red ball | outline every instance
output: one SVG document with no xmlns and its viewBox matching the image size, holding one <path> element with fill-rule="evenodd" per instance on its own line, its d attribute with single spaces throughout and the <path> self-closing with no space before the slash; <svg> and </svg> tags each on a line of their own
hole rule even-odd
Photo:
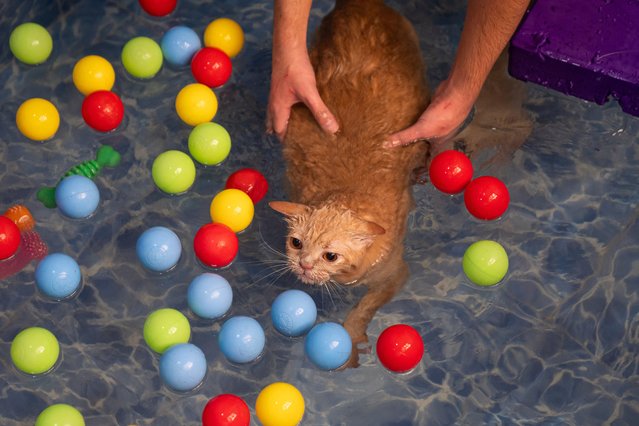
<svg viewBox="0 0 639 426">
<path fill-rule="evenodd" d="M 453 150 L 448 150 L 440 153 L 432 159 L 429 170 L 429 175 L 431 183 L 439 190 L 447 194 L 456 194 L 462 192 L 471 180 L 473 173 L 473 167 L 471 162 L 465 154 L 459 151 Z"/>
<path fill-rule="evenodd" d="M 403 324 L 398 324 L 389 327 L 382 332 L 377 340 L 376 349 L 378 358 L 384 367 L 394 372 L 400 373 L 410 371 L 421 361 L 424 351 L 424 347 L 422 339 L 418 332 L 411 326 Z"/>
<path fill-rule="evenodd" d="M 209 223 L 202 226 L 197 232 L 194 238 L 193 244 L 195 253 L 197 257 L 204 265 L 215 268 L 219 268 L 227 266 L 233 261 L 237 254 L 239 244 L 237 236 L 228 226 L 220 223 Z"/>
<path fill-rule="evenodd" d="M 265 177 L 257 170 L 250 168 L 243 168 L 232 173 L 227 179 L 225 187 L 227 189 L 238 189 L 246 193 L 250 197 L 254 204 L 257 204 L 266 194 L 268 190 L 268 183 Z"/>
<path fill-rule="evenodd" d="M 232 64 L 228 55 L 223 51 L 217 48 L 211 47 L 204 47 L 194 54 L 191 63 L 191 70 L 193 75 L 198 82 L 207 86 L 214 88 L 221 86 L 227 82 L 231 75 L 232 71 Z"/>
<path fill-rule="evenodd" d="M 175 8 L 177 4 L 177 0 L 138 0 L 141 6 L 148 14 L 152 16 L 159 17 L 165 16 L 172 12 Z"/>
<path fill-rule="evenodd" d="M 124 114 L 124 107 L 122 102 L 118 95 L 110 91 L 101 90 L 92 93 L 85 97 L 82 106 L 82 115 L 86 123 L 95 130 L 103 132 L 108 132 L 117 128 L 122 121 Z"/>
<path fill-rule="evenodd" d="M 4 216 L 0 216 L 0 261 L 12 257 L 17 251 L 20 244 L 20 231 L 17 225 L 10 219 Z"/>
<path fill-rule="evenodd" d="M 493 220 L 502 216 L 508 207 L 510 199 L 508 189 L 502 181 L 492 176 L 481 176 L 471 181 L 466 188 L 464 195 L 464 201 L 468 212 L 478 219 L 485 220 Z"/>
<path fill-rule="evenodd" d="M 203 426 L 249 426 L 250 422 L 250 413 L 247 404 L 238 396 L 231 394 L 221 394 L 209 400 L 204 409 L 202 415 L 202 422 Z"/>
</svg>

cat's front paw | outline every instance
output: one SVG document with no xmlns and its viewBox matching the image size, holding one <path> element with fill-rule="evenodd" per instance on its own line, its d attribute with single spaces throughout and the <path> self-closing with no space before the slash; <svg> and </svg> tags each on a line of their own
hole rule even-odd
<svg viewBox="0 0 639 426">
<path fill-rule="evenodd" d="M 372 353 L 372 349 L 368 341 L 368 338 L 366 334 L 364 334 L 351 339 L 352 341 L 352 346 L 351 355 L 348 361 L 344 365 L 341 369 L 350 368 L 356 368 L 360 366 L 359 359 L 360 355 L 367 355 Z"/>
</svg>

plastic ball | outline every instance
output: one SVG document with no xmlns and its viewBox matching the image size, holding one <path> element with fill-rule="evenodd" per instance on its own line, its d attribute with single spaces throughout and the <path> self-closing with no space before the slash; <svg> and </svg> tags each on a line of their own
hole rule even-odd
<svg viewBox="0 0 639 426">
<path fill-rule="evenodd" d="M 81 175 L 72 175 L 62 179 L 58 184 L 55 191 L 55 200 L 59 209 L 64 216 L 75 219 L 87 218 L 93 214 L 99 205 L 100 195 L 97 185 L 90 179 Z"/>
<path fill-rule="evenodd" d="M 62 253 L 53 253 L 48 255 L 38 263 L 35 272 L 35 279 L 38 290 L 46 296 L 52 299 L 59 300 L 65 299 L 70 297 L 76 293 L 80 287 L 82 277 L 80 268 L 77 262 L 71 257 Z"/>
<path fill-rule="evenodd" d="M 454 150 L 448 150 L 442 152 L 433 158 L 430 165 L 429 172 L 430 181 L 437 189 L 447 194 L 456 194 L 462 192 L 471 180 L 473 173 L 473 167 L 471 161 L 464 153 Z"/>
<path fill-rule="evenodd" d="M 182 121 L 191 126 L 195 126 L 202 123 L 209 122 L 214 118 L 217 112 L 218 104 L 217 98 L 212 89 L 205 85 L 200 83 L 192 83 L 182 88 L 176 98 L 175 104 L 176 112 Z"/>
<path fill-rule="evenodd" d="M 229 134 L 224 127 L 216 123 L 209 122 L 199 124 L 193 128 L 189 135 L 188 142 L 188 148 L 191 155 L 198 162 L 206 166 L 218 165 L 224 161 L 229 155 L 231 148 L 231 139 Z"/>
<path fill-rule="evenodd" d="M 177 0 L 139 0 L 139 3 L 143 10 L 152 16 L 157 17 L 161 17 L 165 16 L 169 14 L 176 8 L 177 4 Z"/>
<path fill-rule="evenodd" d="M 225 52 L 230 58 L 234 58 L 242 49 L 244 44 L 244 33 L 240 25 L 232 19 L 226 18 L 218 18 L 207 25 L 204 34 L 204 45 L 207 47 L 215 47 Z"/>
<path fill-rule="evenodd" d="M 175 309 L 171 308 L 162 308 L 151 313 L 146 319 L 144 324 L 143 333 L 144 339 L 146 343 L 154 352 L 162 354 L 171 347 L 177 344 L 187 343 L 191 335 L 191 329 L 188 319 L 182 313 Z"/>
<path fill-rule="evenodd" d="M 10 219 L 4 216 L 0 216 L 0 261 L 7 259 L 15 255 L 20 245 L 21 238 L 18 226 Z"/>
<path fill-rule="evenodd" d="M 113 67 L 109 61 L 102 57 L 97 55 L 88 55 L 77 61 L 74 67 L 72 76 L 75 87 L 85 96 L 100 90 L 111 91 L 115 82 L 115 72 Z"/>
<path fill-rule="evenodd" d="M 17 26 L 11 33 L 9 43 L 10 49 L 16 58 L 22 62 L 29 65 L 36 65 L 45 62 L 51 54 L 53 47 L 52 37 L 44 27 L 36 23 L 28 22 Z"/>
<path fill-rule="evenodd" d="M 236 316 L 227 320 L 222 326 L 218 338 L 219 347 L 221 351 L 228 360 L 234 363 L 247 363 L 255 360 L 262 354 L 265 344 L 265 335 L 263 330 L 259 323 L 254 319 L 246 316 Z"/>
<path fill-rule="evenodd" d="M 127 72 L 133 77 L 141 79 L 148 79 L 153 77 L 160 71 L 163 61 L 163 55 L 161 47 L 151 38 L 141 36 L 133 38 L 126 43 L 123 48 L 121 54 L 122 63 Z"/>
<path fill-rule="evenodd" d="M 49 406 L 40 413 L 36 419 L 35 426 L 85 426 L 85 421 L 83 416 L 80 411 L 76 409 L 76 408 L 66 404 L 55 404 Z"/>
<path fill-rule="evenodd" d="M 326 322 L 315 325 L 310 331 L 305 339 L 305 351 L 308 357 L 314 365 L 323 370 L 334 370 L 344 365 L 350 357 L 352 348 L 352 341 L 350 336 L 346 330 L 342 325 L 332 322 Z"/>
<path fill-rule="evenodd" d="M 139 260 L 145 268 L 155 272 L 165 272 L 174 268 L 177 264 L 181 256 L 182 250 L 181 241 L 175 232 L 165 227 L 160 226 L 156 226 L 146 230 L 141 234 L 136 243 L 136 253 Z"/>
<path fill-rule="evenodd" d="M 202 426 L 250 426 L 250 412 L 246 403 L 238 396 L 231 394 L 220 394 L 207 402 L 202 414 Z"/>
<path fill-rule="evenodd" d="M 217 274 L 211 273 L 203 273 L 192 280 L 188 288 L 187 295 L 188 304 L 191 311 L 200 317 L 208 319 L 213 319 L 221 317 L 226 314 L 232 304 L 233 298 L 233 294 L 231 286 L 225 278 Z"/>
<path fill-rule="evenodd" d="M 226 189 L 219 192 L 213 199 L 210 206 L 210 214 L 211 218 L 214 223 L 222 223 L 228 226 L 235 232 L 240 232 L 247 228 L 253 220 L 254 212 L 254 206 L 250 197 L 243 191 L 236 189 Z"/>
<path fill-rule="evenodd" d="M 509 263 L 508 256 L 504 248 L 499 243 L 489 240 L 482 240 L 474 243 L 469 246 L 463 256 L 462 266 L 465 274 L 472 282 L 480 286 L 492 286 L 502 281 L 508 271 Z"/>
<path fill-rule="evenodd" d="M 198 34 L 191 28 L 184 26 L 176 26 L 169 29 L 164 35 L 161 41 L 161 48 L 165 59 L 169 64 L 180 67 L 188 65 L 197 51 L 201 49 L 201 42 Z"/>
<path fill-rule="evenodd" d="M 49 330 L 39 327 L 31 327 L 21 331 L 12 342 L 10 352 L 13 363 L 22 372 L 32 375 L 37 375 L 49 372 L 55 366 L 60 354 L 60 348 L 57 338 Z"/>
<path fill-rule="evenodd" d="M 119 96 L 113 92 L 106 90 L 99 90 L 91 93 L 83 100 L 81 112 L 86 123 L 95 130 L 102 132 L 109 132 L 117 128 L 122 122 L 124 115 L 124 106 Z"/>
<path fill-rule="evenodd" d="M 423 340 L 419 334 L 413 327 L 403 324 L 396 324 L 385 329 L 380 335 L 377 341 L 376 348 L 377 356 L 382 365 L 391 371 L 399 373 L 407 372 L 413 369 L 421 361 L 424 351 Z"/>
<path fill-rule="evenodd" d="M 170 347 L 161 355 L 159 365 L 160 375 L 165 385 L 174 390 L 180 392 L 187 392 L 195 389 L 203 382 L 207 369 L 206 357 L 200 348 L 190 343 L 182 343 Z"/>
<path fill-rule="evenodd" d="M 304 416 L 305 406 L 304 399 L 300 391 L 294 386 L 290 384 L 282 382 L 276 382 L 267 386 L 261 390 L 257 398 L 255 408 L 257 417 L 264 426 L 295 426 L 299 424 Z"/>
<path fill-rule="evenodd" d="M 194 238 L 193 245 L 195 254 L 199 261 L 207 267 L 218 268 L 222 268 L 229 265 L 235 258 L 237 254 L 239 246 L 237 235 L 226 225 L 219 223 L 209 223 L 202 226 L 197 232 Z"/>
<path fill-rule="evenodd" d="M 313 299 L 304 291 L 294 289 L 285 291 L 276 297 L 271 307 L 271 317 L 274 327 L 281 333 L 287 336 L 293 337 L 300 336 L 307 333 L 314 326 L 317 316 L 317 308 Z"/>
<path fill-rule="evenodd" d="M 170 194 L 178 194 L 186 192 L 194 183 L 196 175 L 196 170 L 194 162 L 186 153 L 175 150 L 170 150 L 164 152 L 157 156 L 152 165 L 152 178 L 157 187 L 164 192 Z"/>
<path fill-rule="evenodd" d="M 228 55 L 220 49 L 213 47 L 204 47 L 197 52 L 193 57 L 191 63 L 191 70 L 194 77 L 198 82 L 210 87 L 215 88 L 222 86 L 228 81 L 232 73 L 232 64 Z"/>
<path fill-rule="evenodd" d="M 232 188 L 241 190 L 246 193 L 250 197 L 254 204 L 257 204 L 266 194 L 268 190 L 268 182 L 264 176 L 257 170 L 250 168 L 243 168 L 232 173 L 227 179 L 225 186 L 225 188 L 230 189 Z"/>
<path fill-rule="evenodd" d="M 508 207 L 510 199 L 509 192 L 505 184 L 500 180 L 491 176 L 482 176 L 471 181 L 466 188 L 464 192 L 464 202 L 469 213 L 475 217 L 482 220 L 493 220 L 499 218 L 504 214 Z"/>
<path fill-rule="evenodd" d="M 44 141 L 52 138 L 58 130 L 60 123 L 60 118 L 59 113 L 54 104 L 47 100 L 40 98 L 31 98 L 21 104 L 16 113 L 16 123 L 19 130 L 25 137 L 35 141 Z"/>
</svg>

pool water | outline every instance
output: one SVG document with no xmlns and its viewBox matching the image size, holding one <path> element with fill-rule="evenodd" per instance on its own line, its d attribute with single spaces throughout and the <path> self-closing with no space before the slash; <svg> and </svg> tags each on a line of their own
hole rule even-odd
<svg viewBox="0 0 639 426">
<path fill-rule="evenodd" d="M 259 390 L 276 380 L 291 383 L 303 393 L 307 408 L 302 425 L 631 425 L 639 416 L 639 176 L 639 120 L 623 113 L 614 102 L 602 107 L 510 79 L 497 69 L 478 103 L 472 123 L 453 142 L 471 153 L 478 174 L 496 175 L 507 184 L 512 198 L 508 213 L 496 222 L 480 222 L 468 216 L 461 196 L 447 197 L 429 185 L 415 186 L 417 207 L 410 217 L 406 246 L 411 275 L 404 289 L 375 316 L 368 330 L 372 343 L 387 326 L 402 322 L 414 326 L 423 337 L 426 355 L 415 370 L 402 376 L 385 371 L 373 354 L 362 356 L 360 368 L 337 372 L 319 371 L 305 356 L 303 338 L 285 338 L 272 327 L 269 309 L 275 297 L 287 288 L 305 289 L 317 301 L 319 320 L 341 322 L 362 291 L 323 291 L 306 288 L 289 275 L 280 275 L 272 265 L 283 245 L 284 224 L 265 201 L 286 198 L 279 142 L 263 132 L 269 84 L 272 2 L 181 0 L 175 12 L 166 18 L 150 18 L 134 0 L 11 0 L 0 2 L 0 79 L 4 92 L 0 115 L 0 211 L 20 202 L 30 209 L 49 251 L 67 253 L 82 266 L 83 288 L 74 299 L 52 303 L 38 294 L 34 282 L 35 263 L 0 283 L 0 415 L 4 426 L 33 424 L 38 413 L 52 403 L 67 403 L 81 410 L 88 425 L 197 425 L 206 400 L 220 393 L 233 393 L 245 399 L 257 426 L 254 408 Z M 244 50 L 234 59 L 232 80 L 216 91 L 220 107 L 215 120 L 229 131 L 233 144 L 229 158 L 220 167 L 198 167 L 195 185 L 184 195 L 168 196 L 156 189 L 149 174 L 154 157 L 171 148 L 185 151 L 190 128 L 181 122 L 172 106 L 179 88 L 194 81 L 189 70 L 165 66 L 155 78 L 144 82 L 128 77 L 119 58 L 122 46 L 133 36 L 146 35 L 159 42 L 166 29 L 181 23 L 201 33 L 212 19 L 225 16 L 240 22 L 247 36 Z M 270 181 L 270 191 L 259 205 L 251 227 L 239 235 L 241 249 L 235 263 L 220 272 L 233 286 L 234 300 L 229 314 L 254 317 L 265 329 L 267 343 L 263 356 L 253 364 L 233 365 L 224 359 L 216 342 L 222 321 L 198 320 L 188 309 L 185 290 L 192 279 L 203 271 L 192 251 L 192 238 L 199 227 L 209 221 L 209 204 L 230 173 L 244 166 L 259 169 Z M 161 384 L 157 356 L 144 343 L 141 330 L 149 312 L 166 306 L 186 313 L 193 329 L 191 341 L 203 350 L 209 363 L 205 382 L 194 392 L 179 395 Z M 120 167 L 103 170 L 96 180 L 102 200 L 94 217 L 74 221 L 42 206 L 34 196 L 41 186 L 52 186 L 73 165 L 93 158 L 100 144 L 110 144 L 123 154 Z M 114 133 L 102 134 L 89 129 L 80 115 L 82 97 L 70 80 L 75 61 L 88 54 L 101 54 L 116 67 L 115 90 L 125 103 L 125 121 Z M 392 2 L 416 25 L 433 85 L 446 77 L 460 32 L 465 2 L 429 1 Z M 9 349 L 14 336 L 25 327 L 48 327 L 60 340 L 63 359 L 51 374 L 34 378 L 18 373 L 11 363 Z M 481 238 L 499 241 L 509 254 L 510 269 L 503 283 L 493 288 L 478 288 L 467 281 L 460 267 L 465 248 Z M 141 232 L 153 226 L 166 226 L 177 233 L 185 250 L 176 268 L 165 274 L 148 273 L 136 260 L 135 243 Z M 55 138 L 42 144 L 28 141 L 17 130 L 14 116 L 19 105 L 30 97 L 46 97 L 58 107 L 63 122 Z M 27 20 L 40 23 L 52 34 L 55 48 L 47 63 L 33 67 L 17 62 L 7 47 L 10 29 Z M 332 1 L 314 1 L 311 28 L 332 8 Z"/>
</svg>

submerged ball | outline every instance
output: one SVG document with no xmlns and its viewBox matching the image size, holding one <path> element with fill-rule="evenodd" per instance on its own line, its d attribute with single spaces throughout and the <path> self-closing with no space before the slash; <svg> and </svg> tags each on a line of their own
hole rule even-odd
<svg viewBox="0 0 639 426">
<path fill-rule="evenodd" d="M 213 120 L 217 112 L 218 104 L 217 98 L 212 89 L 205 85 L 200 83 L 192 83 L 182 88 L 179 92 L 176 98 L 175 105 L 176 111 L 181 120 L 188 125 L 193 126 Z"/>
<path fill-rule="evenodd" d="M 46 61 L 52 52 L 53 44 L 51 36 L 47 30 L 41 25 L 31 22 L 27 22 L 16 27 L 11 33 L 9 41 L 9 46 L 11 51 L 17 59 L 26 64 L 31 65 L 36 65 Z"/>
<path fill-rule="evenodd" d="M 429 169 L 429 177 L 432 184 L 439 190 L 447 194 L 456 194 L 462 192 L 471 180 L 473 173 L 473 167 L 469 158 L 462 152 L 455 150 L 446 150 L 434 157 L 431 162 Z"/>
<path fill-rule="evenodd" d="M 489 176 L 481 176 L 471 181 L 466 188 L 464 192 L 464 199 L 465 205 L 469 213 L 481 220 L 492 220 L 497 219 L 503 215 L 508 208 L 510 199 L 509 192 L 506 186 L 502 181 L 495 177 Z"/>
<path fill-rule="evenodd" d="M 413 369 L 421 361 L 424 351 L 423 340 L 417 331 L 411 326 L 404 324 L 396 324 L 385 329 L 380 335 L 377 341 L 376 348 L 377 356 L 382 365 L 391 371 L 399 373 L 407 372 Z"/>
<path fill-rule="evenodd" d="M 210 206 L 210 215 L 213 222 L 225 224 L 235 232 L 240 232 L 246 229 L 252 222 L 254 215 L 254 206 L 250 197 L 243 191 L 236 189 L 226 189 L 219 192 L 213 199 Z"/>
<path fill-rule="evenodd" d="M 31 98 L 21 104 L 16 114 L 16 123 L 19 130 L 25 137 L 35 141 L 44 141 L 52 138 L 58 130 L 60 122 L 59 112 L 53 103 L 45 99 L 39 98 Z"/>
<path fill-rule="evenodd" d="M 45 296 L 55 300 L 60 300 L 68 298 L 75 294 L 79 290 L 81 282 L 81 271 L 77 262 L 71 257 L 62 253 L 53 253 L 48 255 L 38 263 L 35 273 L 35 279 L 38 290 Z"/>
<path fill-rule="evenodd" d="M 129 40 L 124 46 L 121 53 L 121 58 L 123 66 L 130 75 L 136 78 L 143 79 L 148 79 L 153 77 L 160 71 L 163 60 L 163 55 L 161 47 L 151 38 L 140 36 Z"/>
<path fill-rule="evenodd" d="M 157 17 L 161 17 L 165 16 L 169 14 L 176 8 L 177 4 L 177 0 L 139 0 L 139 3 L 143 10 L 152 16 Z"/>
<path fill-rule="evenodd" d="M 20 245 L 21 238 L 20 234 L 20 230 L 16 224 L 10 219 L 4 216 L 0 216 L 0 261 L 10 258 L 16 253 Z"/>
<path fill-rule="evenodd" d="M 220 394 L 207 402 L 202 414 L 202 426 L 250 426 L 250 412 L 247 404 L 238 396 L 231 394 Z"/>
<path fill-rule="evenodd" d="M 492 286 L 502 281 L 508 271 L 509 263 L 508 256 L 504 248 L 499 243 L 489 240 L 481 240 L 470 245 L 464 254 L 462 264 L 464 272 L 469 279 L 474 283 L 481 286 Z"/>
<path fill-rule="evenodd" d="M 17 335 L 12 342 L 10 352 L 13 363 L 22 372 L 33 375 L 43 374 L 49 372 L 55 365 L 59 357 L 60 351 L 58 340 L 49 330 L 39 327 L 31 327 L 23 330 Z"/>
<path fill-rule="evenodd" d="M 218 337 L 218 341 L 220 349 L 226 358 L 233 363 L 247 363 L 255 360 L 262 354 L 265 344 L 265 335 L 261 326 L 255 319 L 244 316 L 237 316 L 229 319 L 223 324 Z"/>
<path fill-rule="evenodd" d="M 188 143 L 188 148 L 190 153 L 196 161 L 206 166 L 218 165 L 224 161 L 229 155 L 231 148 L 231 139 L 229 134 L 224 127 L 216 123 L 210 122 L 207 122 L 196 125 L 189 134 Z"/>
<path fill-rule="evenodd" d="M 304 415 L 305 407 L 304 399 L 300 391 L 294 386 L 288 383 L 280 382 L 276 382 L 267 386 L 261 390 L 257 398 L 255 408 L 257 417 L 264 426 L 297 426 L 301 421 Z"/>
<path fill-rule="evenodd" d="M 113 92 L 106 90 L 97 90 L 86 96 L 83 102 L 81 111 L 84 120 L 92 129 L 102 132 L 109 132 L 115 130 L 122 122 L 124 115 L 124 106 L 119 96 Z"/>
<path fill-rule="evenodd" d="M 257 170 L 250 168 L 243 168 L 232 173 L 227 179 L 225 186 L 226 190 L 232 188 L 241 190 L 246 193 L 250 197 L 254 204 L 257 204 L 266 194 L 268 190 L 268 182 L 264 176 Z"/>
<path fill-rule="evenodd" d="M 314 326 L 317 316 L 317 308 L 313 299 L 304 291 L 294 289 L 285 291 L 276 297 L 271 307 L 271 317 L 274 327 L 282 334 L 293 337 L 300 336 L 308 332 Z"/>
<path fill-rule="evenodd" d="M 172 65 L 180 67 L 188 65 L 197 51 L 201 49 L 201 42 L 197 33 L 191 28 L 184 26 L 176 26 L 169 29 L 164 35 L 161 41 L 161 47 L 165 60 Z"/>
<path fill-rule="evenodd" d="M 332 322 L 326 322 L 315 325 L 308 334 L 305 339 L 305 351 L 309 359 L 319 368 L 323 370 L 334 370 L 344 365 L 350 357 L 352 348 L 352 341 L 349 334 L 342 325 Z"/>
<path fill-rule="evenodd" d="M 55 190 L 55 200 L 58 207 L 62 214 L 70 218 L 77 219 L 87 218 L 93 214 L 99 205 L 100 199 L 100 194 L 97 185 L 90 179 L 81 175 L 71 175 L 61 180 L 58 184 Z"/>
<path fill-rule="evenodd" d="M 178 310 L 171 308 L 163 308 L 155 311 L 150 314 L 145 321 L 143 331 L 144 340 L 153 351 L 161 354 L 174 345 L 188 342 L 191 335 L 190 325 L 188 319 Z"/>
<path fill-rule="evenodd" d="M 176 233 L 165 227 L 157 226 L 148 229 L 141 234 L 136 243 L 136 253 L 139 260 L 145 268 L 155 272 L 165 272 L 174 268 L 177 264 L 181 256 L 182 250 L 181 242 Z"/>
<path fill-rule="evenodd" d="M 197 52 L 193 57 L 191 63 L 191 70 L 194 77 L 198 82 L 212 88 L 216 88 L 225 84 L 231 76 L 232 72 L 232 64 L 228 55 L 220 49 L 213 47 L 204 47 Z"/>
<path fill-rule="evenodd" d="M 226 53 L 230 58 L 234 58 L 241 50 L 244 44 L 244 33 L 240 25 L 234 20 L 227 18 L 218 18 L 207 25 L 204 34 L 204 45 L 207 47 L 214 47 L 219 49 Z"/>
<path fill-rule="evenodd" d="M 228 266 L 235 258 L 237 254 L 239 245 L 237 235 L 226 225 L 219 223 L 209 223 L 202 226 L 197 232 L 194 238 L 193 245 L 195 254 L 199 261 L 207 267 L 218 268 L 222 268 Z"/>
<path fill-rule="evenodd" d="M 81 412 L 74 407 L 66 404 L 55 404 L 49 406 L 40 413 L 36 419 L 35 426 L 85 426 L 85 421 Z"/>
<path fill-rule="evenodd" d="M 195 314 L 202 318 L 211 319 L 222 317 L 228 311 L 232 304 L 233 298 L 233 294 L 231 286 L 225 278 L 217 274 L 211 273 L 204 273 L 199 275 L 191 281 L 187 293 L 187 299 L 189 307 Z"/>
<path fill-rule="evenodd" d="M 152 178 L 157 187 L 164 192 L 170 194 L 178 194 L 186 192 L 194 183 L 196 175 L 195 165 L 190 157 L 186 153 L 175 150 L 170 150 L 164 152 L 157 156 L 152 165 Z"/>
<path fill-rule="evenodd" d="M 102 57 L 97 55 L 88 55 L 77 61 L 73 69 L 73 82 L 79 92 L 86 96 L 94 92 L 101 90 L 110 91 L 115 83 L 115 72 L 113 67 L 109 61 Z"/>
<path fill-rule="evenodd" d="M 207 369 L 206 357 L 200 348 L 190 343 L 181 343 L 170 347 L 161 355 L 159 365 L 160 375 L 165 385 L 174 390 L 180 392 L 187 392 L 193 390 L 203 382 Z"/>
</svg>

